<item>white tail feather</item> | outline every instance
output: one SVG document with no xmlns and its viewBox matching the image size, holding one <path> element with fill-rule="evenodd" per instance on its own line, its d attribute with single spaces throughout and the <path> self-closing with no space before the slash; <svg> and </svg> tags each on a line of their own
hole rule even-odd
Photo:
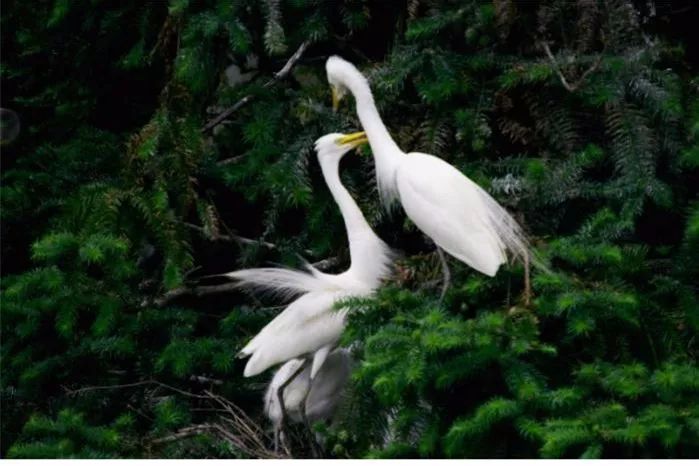
<svg viewBox="0 0 699 466">
<path fill-rule="evenodd" d="M 545 272 L 550 273 L 550 271 L 536 255 L 532 250 L 527 238 L 520 226 L 512 216 L 494 199 L 481 187 L 474 183 L 481 198 L 485 205 L 489 219 L 496 234 L 502 244 L 512 255 L 514 259 L 520 259 L 526 266 L 527 262 L 532 264 L 537 268 Z"/>
</svg>

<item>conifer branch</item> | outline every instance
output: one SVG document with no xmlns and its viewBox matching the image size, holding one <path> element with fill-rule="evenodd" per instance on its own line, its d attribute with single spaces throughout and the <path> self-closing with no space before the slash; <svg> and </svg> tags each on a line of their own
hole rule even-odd
<svg viewBox="0 0 699 466">
<path fill-rule="evenodd" d="M 263 85 L 263 88 L 269 88 L 279 81 L 285 78 L 289 74 L 293 67 L 303 54 L 310 44 L 310 41 L 304 41 L 280 70 L 275 73 L 272 78 Z M 205 133 L 212 129 L 219 124 L 224 121 L 254 98 L 253 94 L 248 94 L 205 124 L 200 132 Z"/>
</svg>

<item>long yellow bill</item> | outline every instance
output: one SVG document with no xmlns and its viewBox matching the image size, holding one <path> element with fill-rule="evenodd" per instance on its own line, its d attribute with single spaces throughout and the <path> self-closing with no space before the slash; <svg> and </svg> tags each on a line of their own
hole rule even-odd
<svg viewBox="0 0 699 466">
<path fill-rule="evenodd" d="M 335 142 L 339 145 L 344 145 L 349 144 L 354 148 L 360 145 L 368 142 L 365 132 L 356 132 L 339 137 Z"/>
<path fill-rule="evenodd" d="M 338 111 L 340 101 L 340 97 L 338 92 L 335 87 L 331 87 L 332 95 L 332 107 L 334 112 Z"/>
</svg>

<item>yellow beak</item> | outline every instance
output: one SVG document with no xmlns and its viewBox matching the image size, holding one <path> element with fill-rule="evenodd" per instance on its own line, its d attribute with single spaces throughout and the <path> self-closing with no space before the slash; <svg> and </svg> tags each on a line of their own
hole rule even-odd
<svg viewBox="0 0 699 466">
<path fill-rule="evenodd" d="M 335 87 L 331 87 L 332 95 L 332 107 L 334 112 L 338 111 L 340 101 L 340 97 L 338 92 Z"/>
<path fill-rule="evenodd" d="M 339 137 L 335 142 L 339 145 L 344 145 L 349 144 L 354 148 L 360 145 L 368 142 L 365 132 L 356 132 Z"/>
</svg>

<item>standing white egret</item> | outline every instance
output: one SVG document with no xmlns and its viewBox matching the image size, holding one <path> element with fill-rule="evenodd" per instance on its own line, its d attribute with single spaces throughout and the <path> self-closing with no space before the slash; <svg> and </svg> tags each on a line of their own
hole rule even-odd
<svg viewBox="0 0 699 466">
<path fill-rule="evenodd" d="M 303 360 L 297 359 L 290 360 L 279 368 L 272 379 L 265 394 L 265 413 L 272 422 L 274 427 L 275 449 L 277 448 L 279 436 L 284 419 L 288 416 L 291 420 L 298 422 L 311 423 L 323 420 L 329 420 L 333 415 L 342 397 L 344 388 L 350 376 L 352 362 L 349 350 L 339 348 L 330 353 L 325 362 L 312 381 L 310 377 L 310 369 L 307 365 L 285 388 L 281 388 L 303 364 Z M 305 414 L 301 409 L 305 403 Z M 283 407 L 280 401 L 283 400 Z"/>
<path fill-rule="evenodd" d="M 450 164 L 435 156 L 422 153 L 405 153 L 397 145 L 385 127 L 376 108 L 369 84 L 366 79 L 352 63 L 333 55 L 326 62 L 327 79 L 332 89 L 333 105 L 335 110 L 348 89 L 355 97 L 357 113 L 370 144 L 375 161 L 377 185 L 382 202 L 387 208 L 399 200 L 408 216 L 420 229 L 436 243 L 443 264 L 445 276 L 442 297 L 448 287 L 449 273 L 441 249 L 480 272 L 493 277 L 507 258 L 506 251 L 522 258 L 526 263 L 529 259 L 529 249 L 527 241 L 517 222 L 485 191 Z M 529 295 L 528 274 L 526 277 L 525 301 Z"/>
<path fill-rule="evenodd" d="M 308 271 L 299 271 L 281 268 L 263 268 L 239 270 L 224 275 L 237 280 L 243 285 L 262 288 L 290 296 L 302 294 L 257 334 L 239 353 L 240 357 L 250 357 L 243 374 L 247 377 L 254 376 L 275 365 L 295 358 L 312 359 L 310 379 L 314 378 L 329 353 L 337 344 L 345 325 L 345 310 L 334 310 L 334 304 L 340 299 L 353 296 L 368 296 L 380 286 L 381 281 L 389 275 L 393 255 L 390 249 L 372 230 L 354 200 L 341 182 L 339 174 L 339 163 L 344 154 L 366 141 L 363 136 L 332 133 L 322 137 L 316 141 L 315 147 L 324 178 L 343 217 L 349 242 L 351 264 L 348 270 L 337 275 L 324 273 L 308 265 Z"/>
</svg>

